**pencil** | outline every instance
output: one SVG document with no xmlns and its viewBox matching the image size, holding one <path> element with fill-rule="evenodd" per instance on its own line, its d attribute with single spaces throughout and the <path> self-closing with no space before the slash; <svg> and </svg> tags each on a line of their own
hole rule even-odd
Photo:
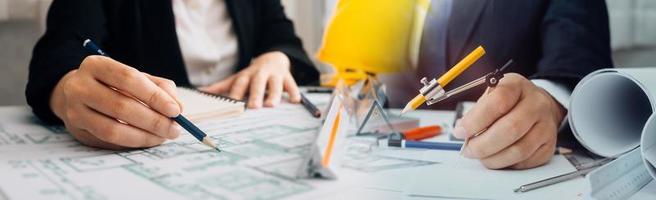
<svg viewBox="0 0 656 200">
<path fill-rule="evenodd" d="M 322 117 L 321 116 L 321 111 L 302 93 L 300 93 L 301 98 L 301 102 L 307 111 L 315 117 L 318 118 Z"/>
<path fill-rule="evenodd" d="M 475 62 L 481 57 L 485 54 L 484 47 L 479 46 L 470 53 L 444 74 L 436 82 L 443 88 L 445 87 L 454 79 L 467 69 Z M 426 101 L 426 97 L 422 94 L 419 94 L 409 102 L 408 102 L 401 113 L 403 114 L 409 111 L 417 109 L 418 107 Z"/>
<path fill-rule="evenodd" d="M 220 151 L 220 150 L 212 140 L 201 130 L 190 121 L 182 115 L 178 115 L 177 117 L 171 118 L 175 121 L 182 127 L 195 137 L 196 139 L 200 141 L 204 144 L 217 150 Z"/>
<path fill-rule="evenodd" d="M 180 115 L 170 118 L 175 121 L 182 127 L 190 133 L 197 139 L 202 142 L 202 143 L 215 149 L 220 152 L 220 149 L 216 146 L 214 142 L 208 138 L 206 134 L 196 126 L 190 121 L 180 114 Z M 110 57 L 94 43 L 90 39 L 86 39 L 83 43 L 83 47 L 92 52 L 96 54 L 108 57 Z M 114 90 L 130 97 L 147 106 L 146 104 L 140 101 L 134 97 L 130 95 L 120 91 L 118 89 L 112 88 Z"/>
</svg>

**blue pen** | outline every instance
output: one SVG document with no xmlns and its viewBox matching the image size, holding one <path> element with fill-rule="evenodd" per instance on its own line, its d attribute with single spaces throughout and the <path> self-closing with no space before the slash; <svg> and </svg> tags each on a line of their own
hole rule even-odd
<svg viewBox="0 0 656 200">
<path fill-rule="evenodd" d="M 426 149 L 445 150 L 458 151 L 461 149 L 462 145 L 461 143 L 456 143 L 434 142 L 429 142 L 413 141 L 409 141 L 402 139 L 394 139 L 390 138 L 389 140 L 388 138 L 388 146 L 398 147 L 405 148 L 419 148 Z"/>
<path fill-rule="evenodd" d="M 171 118 L 175 121 L 182 127 L 194 136 L 198 140 L 204 144 L 213 148 L 220 151 L 216 144 L 201 130 L 190 121 L 181 114 Z M 83 43 L 83 47 L 90 51 L 100 55 L 110 57 L 94 43 L 90 39 L 86 39 Z M 135 98 L 131 96 L 131 98 L 135 99 L 143 104 L 144 103 Z M 112 89 L 118 91 L 117 89 L 112 87 Z"/>
</svg>

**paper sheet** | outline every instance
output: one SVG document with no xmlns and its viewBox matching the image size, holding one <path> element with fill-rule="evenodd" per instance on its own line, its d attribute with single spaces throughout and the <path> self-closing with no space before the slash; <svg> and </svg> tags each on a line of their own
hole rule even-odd
<svg viewBox="0 0 656 200">
<path fill-rule="evenodd" d="M 178 139 L 153 148 L 116 152 L 96 149 L 83 146 L 76 142 L 66 133 L 55 133 L 32 123 L 28 108 L 4 108 L 0 110 L 3 119 L 0 134 L 0 185 L 2 196 L 12 199 L 41 199 L 45 198 L 68 199 L 107 199 L 144 198 L 187 199 L 266 199 L 287 197 L 311 191 L 314 187 L 303 182 L 284 178 L 285 173 L 293 171 L 300 163 L 298 162 L 314 138 L 305 136 L 315 134 L 321 122 L 313 117 L 299 105 L 280 105 L 277 109 L 264 109 L 246 112 L 238 118 L 203 122 L 196 124 L 220 145 L 223 151 L 219 153 L 201 144 L 188 134 L 184 134 Z M 19 123 L 13 119 L 23 119 Z M 281 115 L 288 116 L 282 120 Z"/>
<path fill-rule="evenodd" d="M 202 145 L 188 134 L 182 134 L 180 138 L 153 148 L 116 152 L 86 147 L 80 144 L 61 128 L 40 126 L 27 107 L 0 107 L 0 199 L 136 199 L 273 199 L 277 198 L 308 199 L 334 195 L 344 189 L 360 187 L 364 178 L 381 172 L 430 165 L 438 163 L 423 160 L 419 157 L 402 157 L 388 156 L 385 150 L 378 149 L 370 142 L 351 137 L 336 150 L 335 161 L 338 165 L 335 170 L 339 177 L 337 181 L 313 180 L 298 180 L 289 178 L 300 164 L 302 155 L 306 154 L 321 126 L 321 121 L 311 116 L 300 104 L 283 104 L 273 108 L 248 110 L 238 118 L 196 123 L 224 150 L 219 153 Z M 310 94 L 308 98 L 320 107 L 327 106 L 328 96 Z"/>
<path fill-rule="evenodd" d="M 440 165 L 434 165 L 423 167 L 419 170 L 412 171 L 408 176 L 413 177 L 414 183 L 409 185 L 405 190 L 407 194 L 413 196 L 453 198 L 494 199 L 580 199 L 581 192 L 584 188 L 584 179 L 580 178 L 572 180 L 524 193 L 514 193 L 513 190 L 522 185 L 576 170 L 562 155 L 555 155 L 547 165 L 533 169 L 521 170 L 493 170 L 485 169 L 478 161 L 465 159 L 455 163 Z"/>
</svg>

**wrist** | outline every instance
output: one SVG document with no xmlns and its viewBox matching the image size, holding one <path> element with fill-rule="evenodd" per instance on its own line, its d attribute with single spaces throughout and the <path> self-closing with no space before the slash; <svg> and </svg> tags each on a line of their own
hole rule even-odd
<svg viewBox="0 0 656 200">
<path fill-rule="evenodd" d="M 544 97 L 548 99 L 550 106 L 548 106 L 552 109 L 548 109 L 551 111 L 552 115 L 554 118 L 554 122 L 560 124 L 563 120 L 565 116 L 567 113 L 567 109 L 549 93 L 549 92 L 542 88 L 538 87 L 542 94 L 544 94 Z"/>
</svg>

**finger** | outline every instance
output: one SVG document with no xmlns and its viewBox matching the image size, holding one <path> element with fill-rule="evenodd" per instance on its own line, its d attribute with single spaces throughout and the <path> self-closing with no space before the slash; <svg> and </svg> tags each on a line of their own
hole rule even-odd
<svg viewBox="0 0 656 200">
<path fill-rule="evenodd" d="M 522 100 L 510 112 L 499 119 L 484 132 L 478 136 L 470 139 L 467 147 L 463 152 L 465 157 L 474 158 L 484 158 L 494 154 L 511 145 L 524 136 L 538 120 L 539 116 L 539 105 L 535 105 L 535 101 Z"/>
<path fill-rule="evenodd" d="M 271 77 L 261 72 L 256 74 L 255 74 L 250 85 L 250 88 L 248 100 L 248 107 L 253 108 L 257 108 L 261 107 L 265 91 L 265 89 L 267 85 L 267 80 Z"/>
<path fill-rule="evenodd" d="M 167 79 L 150 75 L 150 74 L 145 73 L 150 80 L 154 82 L 157 86 L 161 88 L 166 92 L 172 97 L 173 97 L 180 107 L 180 112 L 182 112 L 183 108 L 183 107 L 182 103 L 178 97 L 177 92 L 177 87 L 174 81 Z"/>
<path fill-rule="evenodd" d="M 230 77 L 218 82 L 206 87 L 199 88 L 199 90 L 209 93 L 216 94 L 223 94 L 229 92 L 232 85 L 235 79 L 236 75 L 232 75 L 234 76 L 230 76 Z"/>
<path fill-rule="evenodd" d="M 294 79 L 291 75 L 292 74 L 287 74 L 286 78 L 285 78 L 283 83 L 284 85 L 284 90 L 289 94 L 290 102 L 295 103 L 300 103 L 301 99 L 300 92 L 298 87 Z"/>
<path fill-rule="evenodd" d="M 67 128 L 73 137 L 74 137 L 81 143 L 88 146 L 106 149 L 115 150 L 121 150 L 126 148 L 118 145 L 107 143 L 97 138 L 87 131 L 81 129 L 73 128 L 68 128 L 67 126 Z"/>
<path fill-rule="evenodd" d="M 544 123 L 537 123 L 527 134 L 515 143 L 508 147 L 495 154 L 484 158 L 480 160 L 487 168 L 494 169 L 498 169 L 505 168 L 512 165 L 519 163 L 526 160 L 534 154 L 537 150 L 540 147 L 546 143 L 545 136 L 549 134 L 547 127 L 544 127 Z"/>
<path fill-rule="evenodd" d="M 108 88 L 97 82 L 91 82 L 87 84 L 92 88 L 95 88 L 93 94 L 83 94 L 84 104 L 96 111 L 113 118 L 121 120 L 129 124 L 159 136 L 171 139 L 178 137 L 182 128 L 171 119 L 143 105 L 139 102 L 133 99 Z"/>
<path fill-rule="evenodd" d="M 232 84 L 232 87 L 229 96 L 234 99 L 242 100 L 246 92 L 249 85 L 250 79 L 249 75 L 244 74 L 242 74 L 235 78 L 234 84 Z"/>
<path fill-rule="evenodd" d="M 144 74 L 133 68 L 103 56 L 89 56 L 84 61 L 80 70 L 86 73 L 90 73 L 94 78 L 106 84 L 130 95 L 133 96 L 159 112 L 170 117 L 174 117 L 180 114 L 180 107 L 177 103 L 174 98 L 167 93 L 150 80 Z"/>
<path fill-rule="evenodd" d="M 528 159 L 514 165 L 510 166 L 510 168 L 515 169 L 526 169 L 541 166 L 549 162 L 552 157 L 553 157 L 555 149 L 555 139 L 554 142 L 551 142 L 543 145 L 539 147 L 537 151 Z"/>
<path fill-rule="evenodd" d="M 515 74 L 507 74 L 499 83 L 495 88 L 482 96 L 474 107 L 463 116 L 461 123 L 457 124 L 454 130 L 454 136 L 461 138 L 467 138 L 483 130 L 491 125 L 498 119 L 508 113 L 520 99 L 522 95 L 522 83 L 523 77 Z"/>
<path fill-rule="evenodd" d="M 149 147 L 158 145 L 164 142 L 164 138 L 154 135 L 132 126 L 120 123 L 116 120 L 103 115 L 89 108 L 85 108 L 86 112 L 80 112 L 80 118 L 77 120 L 82 122 L 80 127 L 104 142 L 130 148 Z"/>
<path fill-rule="evenodd" d="M 265 103 L 265 106 L 270 107 L 272 107 L 276 105 L 280 102 L 282 94 L 283 86 L 283 81 L 282 77 L 274 76 L 269 79 L 268 84 L 268 92 L 267 99 Z"/>
</svg>

